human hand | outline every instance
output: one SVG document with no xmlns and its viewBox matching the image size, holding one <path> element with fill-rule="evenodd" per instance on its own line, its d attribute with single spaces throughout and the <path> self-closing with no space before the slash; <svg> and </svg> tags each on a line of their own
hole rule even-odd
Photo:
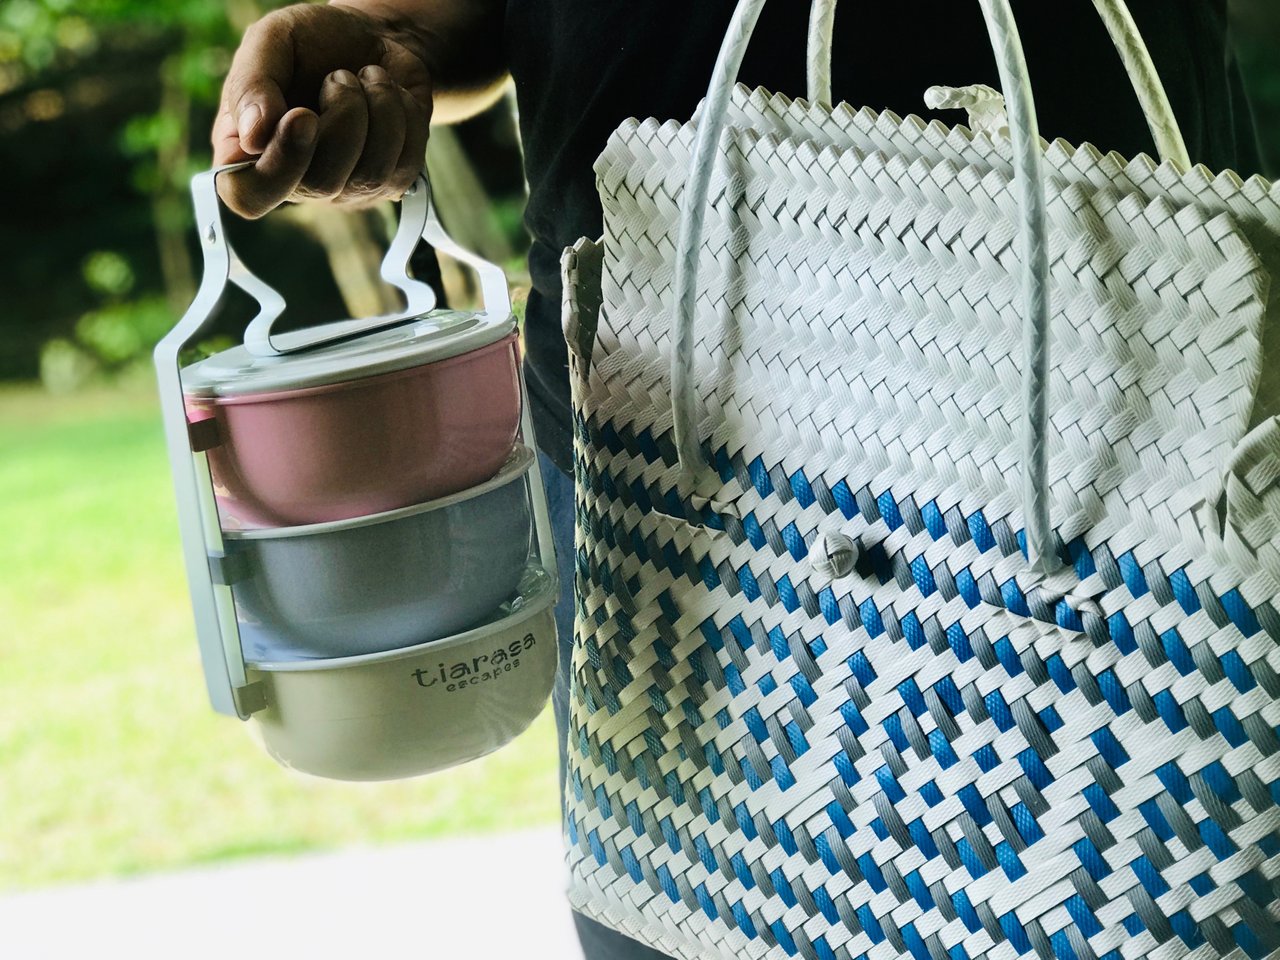
<svg viewBox="0 0 1280 960">
<path fill-rule="evenodd" d="M 214 165 L 256 159 L 255 166 L 218 180 L 219 193 L 230 208 L 244 217 L 257 218 L 289 199 L 316 199 L 345 204 L 362 204 L 402 195 L 422 168 L 432 107 L 432 82 L 421 50 L 405 32 L 358 10 L 340 5 L 299 4 L 272 12 L 247 29 L 224 84 L 221 107 L 212 132 Z"/>
</svg>

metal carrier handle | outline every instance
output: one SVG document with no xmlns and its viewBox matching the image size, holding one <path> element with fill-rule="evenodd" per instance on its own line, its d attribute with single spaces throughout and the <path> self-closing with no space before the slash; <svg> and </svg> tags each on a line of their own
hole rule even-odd
<svg viewBox="0 0 1280 960">
<path fill-rule="evenodd" d="M 392 315 L 335 323 L 273 339 L 271 327 L 286 307 L 281 295 L 249 270 L 226 241 L 216 178 L 251 165 L 253 161 L 222 166 L 195 175 L 190 183 L 204 254 L 204 273 L 192 305 L 154 350 L 166 441 L 174 483 L 185 564 L 204 676 L 212 705 L 217 712 L 245 719 L 265 705 L 261 690 L 247 679 L 233 595 L 223 569 L 226 555 L 207 458 L 201 443 L 193 440 L 193 423 L 187 419 L 180 362 L 182 352 L 196 343 L 209 325 L 230 282 L 241 288 L 258 303 L 258 312 L 245 331 L 244 346 L 257 356 L 275 356 L 313 349 L 407 322 L 434 308 L 437 299 L 429 286 L 408 276 L 409 258 L 420 239 L 472 268 L 479 276 L 485 315 L 510 316 L 509 291 L 501 268 L 462 248 L 448 236 L 435 213 L 427 177 L 422 173 L 405 197 L 398 229 L 382 265 L 381 276 L 406 294 L 407 309 Z M 527 475 L 539 558 L 544 569 L 556 578 L 555 552 L 537 456 Z M 523 376 L 521 380 L 521 430 L 525 444 L 537 446 Z"/>
<path fill-rule="evenodd" d="M 403 293 L 407 306 L 399 312 L 355 321 L 344 321 L 288 335 L 287 340 L 273 339 L 272 328 L 286 307 L 280 294 L 251 272 L 235 252 L 225 233 L 222 218 L 222 206 L 216 192 L 217 177 L 254 165 L 252 160 L 217 168 L 193 177 L 192 190 L 207 272 L 227 270 L 227 279 L 249 294 L 258 303 L 259 311 L 245 330 L 244 345 L 252 355 L 264 357 L 295 353 L 337 343 L 358 336 L 407 322 L 437 307 L 436 293 L 428 284 L 409 276 L 409 262 L 420 240 L 426 239 L 434 248 L 471 267 L 479 275 L 484 313 L 489 314 L 510 314 L 509 291 L 501 268 L 458 246 L 443 229 L 433 203 L 430 182 L 425 172 L 420 173 L 402 199 L 398 228 L 382 261 L 380 273 L 383 280 Z M 193 310 L 201 299 L 199 293 Z"/>
<path fill-rule="evenodd" d="M 1049 509 L 1047 438 L 1050 322 L 1047 210 L 1042 150 L 1024 51 L 1008 0 L 979 0 L 997 62 L 1008 111 L 1020 212 L 1019 232 L 1025 320 L 1023 498 L 1030 569 L 1042 577 L 1062 567 L 1055 551 Z M 675 302 L 671 363 L 674 434 L 682 472 L 696 493 L 713 498 L 722 486 L 717 473 L 706 464 L 699 437 L 694 328 L 700 254 L 710 183 L 726 123 L 730 96 L 765 0 L 739 0 L 727 31 L 698 120 L 691 173 L 683 196 L 676 257 Z M 830 98 L 829 66 L 823 75 L 823 63 L 829 63 L 835 0 L 814 0 L 810 23 L 811 95 L 820 102 Z M 1114 37 L 1137 31 L 1121 0 L 1095 0 Z M 1152 67 L 1150 76 L 1142 80 L 1130 69 L 1145 109 L 1163 98 L 1166 113 L 1158 121 L 1176 131 L 1166 96 L 1152 97 L 1141 92 L 1160 85 Z M 1141 59 L 1134 51 L 1142 45 L 1140 40 L 1127 45 L 1126 68 Z"/>
</svg>

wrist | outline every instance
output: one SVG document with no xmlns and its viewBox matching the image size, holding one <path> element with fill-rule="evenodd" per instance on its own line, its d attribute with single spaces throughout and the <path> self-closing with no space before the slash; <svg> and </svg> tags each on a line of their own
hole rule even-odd
<svg viewBox="0 0 1280 960">
<path fill-rule="evenodd" d="M 505 87 L 507 71 L 502 41 L 505 4 L 499 0 L 329 0 L 332 4 L 364 19 L 383 42 L 402 47 L 422 63 L 430 76 L 435 104 L 434 121 L 449 123 L 474 115 L 495 101 Z"/>
<path fill-rule="evenodd" d="M 427 33 L 413 15 L 400 4 L 383 0 L 329 0 L 329 6 L 341 7 L 345 11 L 362 19 L 373 33 L 404 47 L 417 57 L 430 69 L 434 67 L 434 59 L 428 50 Z"/>
<path fill-rule="evenodd" d="M 462 90 L 488 85 L 506 74 L 501 39 L 504 4 L 495 0 L 346 0 L 330 0 L 331 5 L 340 6 L 364 18 L 380 36 L 407 49 L 426 66 L 437 89 Z"/>
</svg>

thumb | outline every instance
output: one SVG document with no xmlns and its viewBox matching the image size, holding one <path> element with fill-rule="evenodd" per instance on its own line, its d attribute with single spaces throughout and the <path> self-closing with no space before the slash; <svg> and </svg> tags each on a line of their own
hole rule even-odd
<svg viewBox="0 0 1280 960">
<path fill-rule="evenodd" d="M 223 137 L 236 137 L 240 151 L 248 155 L 259 155 L 264 151 L 287 107 L 284 91 L 290 84 L 294 67 L 293 43 L 287 23 L 269 16 L 248 28 L 235 55 L 223 88 Z"/>
</svg>

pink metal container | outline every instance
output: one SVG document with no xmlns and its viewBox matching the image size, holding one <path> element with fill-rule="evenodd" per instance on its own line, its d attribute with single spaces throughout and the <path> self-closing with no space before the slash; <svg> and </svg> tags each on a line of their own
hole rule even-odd
<svg viewBox="0 0 1280 960">
<path fill-rule="evenodd" d="M 242 384 L 231 378 L 206 396 L 187 394 L 188 417 L 205 440 L 222 524 L 227 529 L 296 525 L 335 521 L 393 510 L 452 494 L 490 479 L 511 454 L 518 431 L 521 408 L 517 333 L 506 333 L 499 339 L 442 359 L 430 359 L 440 351 L 419 348 L 419 365 L 360 375 L 360 364 L 350 362 L 351 344 L 346 344 L 347 379 L 280 389 L 278 370 L 257 368 Z M 239 387 L 276 386 L 272 389 L 226 389 L 227 381 Z M 401 346 L 396 363 L 404 363 L 411 353 Z"/>
</svg>

